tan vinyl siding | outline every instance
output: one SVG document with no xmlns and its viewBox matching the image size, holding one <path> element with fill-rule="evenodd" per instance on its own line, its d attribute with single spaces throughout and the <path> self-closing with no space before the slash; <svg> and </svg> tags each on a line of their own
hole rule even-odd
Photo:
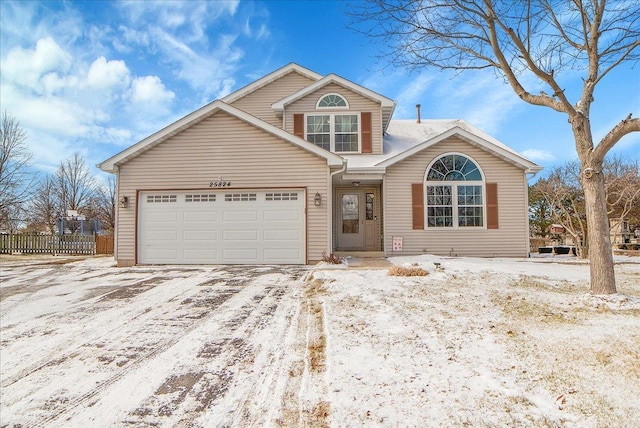
<svg viewBox="0 0 640 428">
<path fill-rule="evenodd" d="M 355 92 L 336 84 L 328 84 L 298 100 L 286 107 L 285 114 L 285 130 L 289 132 L 293 133 L 293 115 L 297 113 L 344 112 L 348 110 L 340 109 L 326 109 L 316 110 L 316 105 L 320 97 L 329 93 L 336 93 L 341 95 L 346 98 L 349 104 L 349 111 L 360 112 L 371 112 L 372 146 L 372 154 L 382 154 L 382 114 L 380 104 Z"/>
<path fill-rule="evenodd" d="M 326 160 L 293 145 L 223 112 L 219 112 L 133 159 L 120 167 L 119 178 L 120 195 L 129 196 L 128 208 L 119 210 L 117 251 L 119 264 L 134 263 L 135 240 L 136 191 L 168 189 L 209 189 L 209 183 L 219 177 L 232 183 L 231 189 L 282 187 L 305 187 L 307 191 L 307 260 L 320 260 L 322 251 L 327 251 L 329 244 L 328 230 L 329 226 L 325 206 L 314 206 L 313 199 L 316 192 L 321 192 L 324 202 L 330 194 L 327 182 L 328 169 Z"/>
<path fill-rule="evenodd" d="M 524 257 L 528 255 L 526 177 L 523 170 L 462 140 L 453 138 L 426 149 L 388 168 L 385 179 L 385 250 L 388 255 L 405 255 L 425 253 L 444 255 L 473 256 L 503 256 Z M 412 184 L 423 182 L 426 169 L 433 159 L 445 153 L 452 152 L 466 154 L 475 160 L 485 174 L 485 183 L 497 183 L 498 195 L 499 229 L 456 228 L 429 228 L 425 230 L 413 230 L 412 213 Z M 394 236 L 403 238 L 403 252 L 392 252 L 392 240 Z"/>
<path fill-rule="evenodd" d="M 286 75 L 264 86 L 232 103 L 231 105 L 282 129 L 282 117 L 275 114 L 271 106 L 275 102 L 280 100 L 313 83 L 315 81 L 295 72 L 291 72 Z"/>
</svg>

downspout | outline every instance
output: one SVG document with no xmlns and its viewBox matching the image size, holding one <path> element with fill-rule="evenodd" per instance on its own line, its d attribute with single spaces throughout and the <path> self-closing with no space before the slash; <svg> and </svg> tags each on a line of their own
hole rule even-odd
<svg viewBox="0 0 640 428">
<path fill-rule="evenodd" d="M 331 254 L 333 251 L 334 225 L 333 202 L 333 177 L 338 174 L 345 172 L 347 168 L 347 160 L 343 158 L 342 162 L 342 166 L 340 169 L 333 172 L 329 174 L 328 183 L 329 195 L 327 195 L 328 217 L 330 220 L 329 246 L 329 250 L 327 254 Z"/>
</svg>

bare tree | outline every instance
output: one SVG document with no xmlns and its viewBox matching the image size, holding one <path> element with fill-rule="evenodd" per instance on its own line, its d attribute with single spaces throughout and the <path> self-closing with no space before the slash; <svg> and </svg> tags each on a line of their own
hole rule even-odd
<svg viewBox="0 0 640 428">
<path fill-rule="evenodd" d="M 540 179 L 532 186 L 533 192 L 539 195 L 544 202 L 551 222 L 559 224 L 572 236 L 577 252 L 578 257 L 582 258 L 587 257 L 589 249 L 588 244 L 588 231 L 586 217 L 584 195 L 579 181 L 580 169 L 578 162 L 570 162 L 565 165 L 556 167 L 547 172 L 545 177 Z"/>
<path fill-rule="evenodd" d="M 579 0 L 567 1 L 553 0 L 523 1 L 501 0 L 369 0 L 353 5 L 350 13 L 354 20 L 353 27 L 373 38 L 380 39 L 389 46 L 386 57 L 392 64 L 414 68 L 431 66 L 442 69 L 464 70 L 493 69 L 506 80 L 516 94 L 527 103 L 552 109 L 567 116 L 573 133 L 580 166 L 580 178 L 585 196 L 589 234 L 591 292 L 595 294 L 616 293 L 613 259 L 610 242 L 602 165 L 606 154 L 622 138 L 629 133 L 640 131 L 640 120 L 629 115 L 616 124 L 598 143 L 594 144 L 590 116 L 596 86 L 621 63 L 640 59 L 640 1 Z M 582 90 L 573 102 L 561 83 L 565 79 L 574 79 L 581 72 Z"/>
<path fill-rule="evenodd" d="M 115 226 L 116 199 L 117 195 L 116 188 L 116 180 L 114 176 L 110 175 L 107 179 L 106 183 L 97 186 L 96 192 L 91 204 L 92 208 L 92 217 L 97 218 L 102 224 L 103 231 L 110 233 L 113 233 Z"/>
<path fill-rule="evenodd" d="M 55 234 L 55 228 L 59 220 L 64 216 L 56 190 L 57 180 L 55 176 L 47 175 L 37 184 L 37 189 L 28 204 L 27 212 L 30 218 L 29 224 L 29 228 L 37 230 L 44 228 L 51 234 Z"/>
<path fill-rule="evenodd" d="M 56 173 L 57 185 L 56 190 L 63 210 L 75 210 L 80 212 L 88 207 L 91 198 L 94 194 L 96 186 L 95 179 L 91 174 L 84 160 L 79 153 L 75 153 L 72 157 L 62 161 Z"/>
<path fill-rule="evenodd" d="M 5 111 L 2 115 L 0 130 L 1 145 L 0 150 L 0 218 L 6 228 L 16 220 L 16 213 L 21 211 L 21 206 L 28 198 L 32 188 L 31 184 L 35 178 L 35 174 L 30 168 L 31 154 L 28 150 L 26 143 L 26 135 L 17 120 Z"/>
<path fill-rule="evenodd" d="M 640 166 L 637 160 L 628 162 L 619 157 L 614 157 L 610 159 L 605 159 L 603 166 L 603 170 L 605 177 L 605 188 L 609 218 L 622 221 L 630 217 L 634 216 L 636 211 L 640 210 Z"/>
</svg>

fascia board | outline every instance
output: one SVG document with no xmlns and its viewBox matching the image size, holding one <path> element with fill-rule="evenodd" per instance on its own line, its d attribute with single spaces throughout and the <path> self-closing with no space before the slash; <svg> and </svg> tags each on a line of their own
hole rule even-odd
<svg viewBox="0 0 640 428">
<path fill-rule="evenodd" d="M 222 98 L 221 100 L 227 103 L 232 103 L 241 98 L 291 72 L 295 71 L 313 80 L 320 80 L 323 76 L 311 70 L 305 68 L 295 63 L 291 63 L 281 68 L 241 88 Z"/>
<path fill-rule="evenodd" d="M 523 168 L 527 172 L 538 172 L 543 168 L 515 153 L 494 144 L 460 127 L 456 126 L 413 147 L 388 159 L 377 164 L 376 166 L 383 167 L 388 167 L 409 157 L 429 147 L 454 135 L 458 135 L 488 151 L 493 153 Z"/>
<path fill-rule="evenodd" d="M 221 101 L 214 101 L 179 120 L 128 148 L 96 166 L 106 172 L 115 173 L 118 165 L 153 147 L 161 142 L 218 111 L 224 111 L 240 119 L 293 144 L 307 151 L 326 159 L 329 166 L 339 166 L 343 164 L 343 158 L 302 139 Z"/>
<path fill-rule="evenodd" d="M 396 102 L 364 87 L 334 74 L 330 74 L 308 86 L 272 104 L 272 108 L 275 110 L 282 111 L 289 104 L 301 98 L 310 93 L 331 83 L 336 83 L 341 85 L 374 101 L 381 103 L 382 107 L 390 107 L 395 109 Z"/>
</svg>

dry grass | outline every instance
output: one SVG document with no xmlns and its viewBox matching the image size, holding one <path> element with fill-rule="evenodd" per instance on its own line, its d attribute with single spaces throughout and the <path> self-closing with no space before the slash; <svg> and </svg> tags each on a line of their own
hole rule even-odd
<svg viewBox="0 0 640 428">
<path fill-rule="evenodd" d="M 425 276 L 429 274 L 429 272 L 418 266 L 405 267 L 403 266 L 393 265 L 389 270 L 389 275 L 392 276 L 413 277 L 420 276 Z"/>
</svg>

